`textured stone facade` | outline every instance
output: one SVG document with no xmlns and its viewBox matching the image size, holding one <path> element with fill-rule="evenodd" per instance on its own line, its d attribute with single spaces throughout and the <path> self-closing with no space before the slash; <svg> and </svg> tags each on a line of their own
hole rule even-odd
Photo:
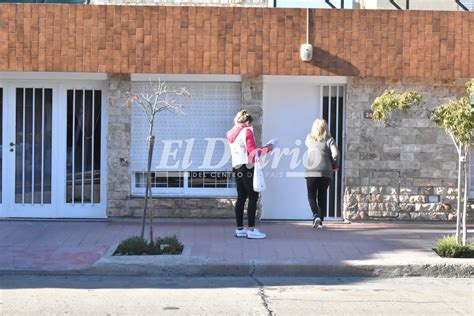
<svg viewBox="0 0 474 316">
<path fill-rule="evenodd" d="M 451 140 L 442 129 L 436 127 L 430 119 L 430 110 L 450 99 L 455 99 L 465 95 L 464 80 L 422 80 L 410 79 L 396 80 L 373 78 L 362 79 L 353 77 L 348 84 L 346 116 L 346 138 L 344 212 L 346 218 L 351 220 L 366 219 L 438 220 L 450 220 L 455 219 L 457 195 L 457 153 Z M 387 88 L 394 89 L 399 92 L 410 90 L 420 92 L 423 98 L 421 105 L 410 110 L 408 114 L 393 113 L 388 127 L 364 118 L 364 111 L 370 111 L 371 102 Z"/>
<path fill-rule="evenodd" d="M 262 129 L 263 107 L 263 83 L 262 76 L 242 76 L 242 92 L 241 105 L 242 109 L 247 109 L 254 119 L 253 126 L 254 131 L 257 145 L 261 146 Z"/>
<path fill-rule="evenodd" d="M 268 0 L 92 0 L 91 3 L 95 4 L 134 5 L 156 5 L 179 6 L 225 6 L 252 7 L 268 7 Z"/>
<path fill-rule="evenodd" d="M 127 207 L 130 194 L 131 184 L 131 180 L 129 168 L 130 163 L 131 133 L 131 107 L 126 103 L 125 93 L 131 89 L 130 79 L 130 75 L 124 74 L 113 74 L 109 76 L 109 89 L 108 94 L 109 100 L 108 104 L 107 145 L 107 212 L 108 216 L 115 216 L 122 213 Z"/>
<path fill-rule="evenodd" d="M 124 96 L 131 86 L 130 75 L 114 74 L 109 76 L 109 116 L 107 136 L 107 159 L 108 165 L 107 192 L 108 198 L 107 213 L 108 217 L 138 217 L 142 216 L 143 198 L 131 195 L 130 149 L 131 133 L 131 109 L 126 103 Z M 155 197 L 150 201 L 149 206 L 155 217 L 216 217 L 221 218 L 234 216 L 234 208 L 235 198 L 169 198 Z M 241 103 L 243 108 L 247 109 L 255 118 L 254 127 L 257 142 L 261 144 L 263 83 L 262 77 L 243 76 L 241 84 L 242 90 Z"/>
</svg>

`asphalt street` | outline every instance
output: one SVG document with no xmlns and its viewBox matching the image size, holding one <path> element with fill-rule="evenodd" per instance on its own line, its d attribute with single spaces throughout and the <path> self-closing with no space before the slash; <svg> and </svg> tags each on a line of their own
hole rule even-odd
<svg viewBox="0 0 474 316">
<path fill-rule="evenodd" d="M 0 314 L 7 315 L 264 315 L 473 315 L 474 287 L 472 279 L 411 278 L 382 279 L 378 278 L 269 278 L 242 277 L 184 278 L 75 276 L 29 276 L 14 275 L 0 277 Z"/>
</svg>

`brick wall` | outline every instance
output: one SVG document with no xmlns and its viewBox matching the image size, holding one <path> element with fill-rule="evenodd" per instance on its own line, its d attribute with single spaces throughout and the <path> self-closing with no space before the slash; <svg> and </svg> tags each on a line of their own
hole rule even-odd
<svg viewBox="0 0 474 316">
<path fill-rule="evenodd" d="M 467 12 L 379 11 L 311 9 L 310 39 L 315 46 L 315 56 L 311 64 L 299 61 L 299 47 L 305 40 L 306 17 L 304 9 L 206 7 L 53 5 L 31 4 L 0 4 L 0 71 L 54 71 L 77 72 L 138 73 L 255 74 L 294 75 L 332 75 L 401 78 L 405 77 L 436 78 L 474 77 L 474 63 L 467 62 L 474 53 L 474 14 Z"/>
</svg>

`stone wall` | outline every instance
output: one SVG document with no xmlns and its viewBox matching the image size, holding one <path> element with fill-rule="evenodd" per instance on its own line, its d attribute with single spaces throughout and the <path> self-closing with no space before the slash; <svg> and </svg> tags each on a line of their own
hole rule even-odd
<svg viewBox="0 0 474 316">
<path fill-rule="evenodd" d="M 439 220 L 450 220 L 455 219 L 457 186 L 457 153 L 451 140 L 442 129 L 436 127 L 430 119 L 430 110 L 450 99 L 460 98 L 465 95 L 464 80 L 396 80 L 372 78 L 365 79 L 351 78 L 348 84 L 346 116 L 346 137 L 344 210 L 345 218 L 352 220 L 367 219 Z M 382 124 L 363 118 L 364 111 L 370 111 L 371 102 L 387 88 L 392 88 L 399 92 L 410 90 L 417 91 L 423 95 L 422 105 L 411 110 L 408 114 L 394 113 L 390 120 L 390 126 L 386 127 Z"/>
<path fill-rule="evenodd" d="M 117 5 L 121 4 L 132 5 L 156 5 L 179 6 L 228 6 L 251 7 L 268 7 L 268 0 L 91 0 L 91 4 L 113 4 Z"/>
<path fill-rule="evenodd" d="M 256 141 L 258 146 L 261 146 L 262 130 L 263 106 L 263 83 L 262 76 L 250 76 L 242 76 L 242 99 L 241 108 L 247 110 L 252 116 L 254 120 L 253 125 Z"/>
<path fill-rule="evenodd" d="M 109 116 L 107 136 L 107 162 L 108 166 L 107 189 L 108 202 L 107 207 L 107 216 L 112 217 L 141 217 L 143 204 L 143 197 L 131 196 L 130 148 L 131 134 L 131 111 L 124 97 L 125 93 L 130 90 L 130 75 L 112 74 L 109 78 Z M 230 218 L 234 216 L 234 208 L 235 198 L 169 198 L 155 197 L 150 202 L 150 209 L 156 217 L 209 217 Z M 255 117 L 254 128 L 257 142 L 261 144 L 263 88 L 262 77 L 243 76 L 241 85 L 242 89 L 242 107 L 248 110 Z"/>
<path fill-rule="evenodd" d="M 127 201 L 130 195 L 131 183 L 129 168 L 130 163 L 131 133 L 131 107 L 126 103 L 125 94 L 131 87 L 129 74 L 111 74 L 109 77 L 108 105 L 107 144 L 107 211 L 108 216 L 114 216 L 118 214 L 122 214 L 127 205 Z"/>
</svg>

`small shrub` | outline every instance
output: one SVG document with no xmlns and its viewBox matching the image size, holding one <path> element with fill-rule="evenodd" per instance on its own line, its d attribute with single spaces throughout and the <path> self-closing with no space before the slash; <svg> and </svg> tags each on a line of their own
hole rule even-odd
<svg viewBox="0 0 474 316">
<path fill-rule="evenodd" d="M 442 257 L 459 258 L 474 258 L 474 243 L 465 246 L 458 244 L 454 235 L 450 235 L 442 238 L 438 240 L 435 247 L 435 251 Z"/>
<path fill-rule="evenodd" d="M 169 236 L 162 238 L 157 238 L 156 241 L 156 245 L 158 245 L 161 250 L 163 254 L 181 254 L 184 248 L 183 244 L 178 240 L 176 235 L 172 235 L 174 236 Z"/>
<path fill-rule="evenodd" d="M 141 255 L 145 253 L 147 253 L 149 247 L 147 241 L 143 238 L 139 236 L 134 236 L 129 238 L 122 241 L 117 248 L 115 254 L 128 255 Z"/>
<path fill-rule="evenodd" d="M 142 255 L 181 254 L 184 248 L 183 244 L 178 240 L 176 236 L 169 236 L 161 238 L 157 238 L 154 244 L 150 244 L 143 238 L 139 236 L 133 236 L 121 242 L 117 248 L 114 255 Z"/>
</svg>

